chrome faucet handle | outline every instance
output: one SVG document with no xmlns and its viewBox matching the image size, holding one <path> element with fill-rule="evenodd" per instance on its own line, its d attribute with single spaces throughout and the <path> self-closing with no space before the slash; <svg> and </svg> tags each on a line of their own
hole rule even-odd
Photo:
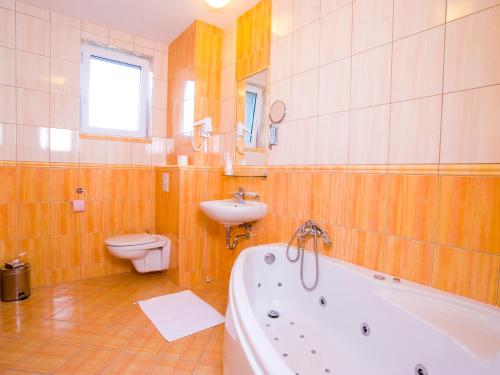
<svg viewBox="0 0 500 375">
<path fill-rule="evenodd" d="M 237 192 L 233 192 L 231 193 L 232 197 L 240 203 L 244 202 L 245 195 L 245 191 L 244 191 L 243 187 L 239 187 L 239 188 Z"/>
</svg>

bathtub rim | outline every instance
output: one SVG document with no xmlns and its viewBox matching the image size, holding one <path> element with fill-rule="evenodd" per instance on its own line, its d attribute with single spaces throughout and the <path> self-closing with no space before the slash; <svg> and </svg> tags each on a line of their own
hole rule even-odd
<svg viewBox="0 0 500 375">
<path fill-rule="evenodd" d="M 268 339 L 256 318 L 249 299 L 244 278 L 244 268 L 249 254 L 258 251 L 284 250 L 287 244 L 279 242 L 252 246 L 242 250 L 234 264 L 231 274 L 229 290 L 229 301 L 232 307 L 232 316 L 238 338 L 253 370 L 256 371 L 255 365 L 261 374 L 272 373 L 289 374 L 293 373 Z M 406 292 L 437 300 L 461 307 L 470 311 L 482 312 L 487 314 L 500 313 L 499 307 L 417 283 L 404 279 L 397 283 L 391 282 L 395 276 L 379 271 L 366 268 L 335 258 L 319 254 L 321 261 L 330 263 L 372 283 L 379 282 L 384 291 L 395 291 L 399 293 Z M 450 334 L 439 326 L 434 324 L 415 313 L 392 301 L 396 307 L 427 325 L 430 329 L 434 329 L 446 336 L 470 355 L 475 358 L 481 363 L 486 359 L 487 355 L 468 346 L 461 340 Z M 385 280 L 376 281 L 374 275 L 385 275 Z M 256 341 L 260 345 L 251 345 Z M 264 364 L 262 358 L 267 358 Z M 240 319 L 244 315 L 244 322 Z M 312 252 L 305 250 L 309 255 Z M 380 299 L 385 297 L 381 294 Z"/>
</svg>

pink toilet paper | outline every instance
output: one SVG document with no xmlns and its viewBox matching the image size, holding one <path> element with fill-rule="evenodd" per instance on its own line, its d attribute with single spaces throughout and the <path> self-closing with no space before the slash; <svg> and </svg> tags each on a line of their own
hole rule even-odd
<svg viewBox="0 0 500 375">
<path fill-rule="evenodd" d="M 81 212 L 85 211 L 85 200 L 73 200 L 73 208 L 74 212 Z"/>
</svg>

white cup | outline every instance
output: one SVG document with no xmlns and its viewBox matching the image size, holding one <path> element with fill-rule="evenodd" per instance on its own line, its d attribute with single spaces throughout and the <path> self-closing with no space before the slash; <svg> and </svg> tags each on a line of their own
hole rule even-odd
<svg viewBox="0 0 500 375">
<path fill-rule="evenodd" d="M 177 158 L 177 162 L 178 166 L 183 167 L 189 166 L 188 165 L 188 156 L 186 155 L 178 155 Z"/>
</svg>

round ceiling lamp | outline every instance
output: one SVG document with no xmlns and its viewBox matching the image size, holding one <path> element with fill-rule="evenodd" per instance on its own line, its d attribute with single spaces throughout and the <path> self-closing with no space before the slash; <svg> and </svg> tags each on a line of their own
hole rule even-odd
<svg viewBox="0 0 500 375">
<path fill-rule="evenodd" d="M 205 0 L 206 3 L 210 6 L 214 8 L 222 8 L 226 6 L 230 1 L 231 0 Z"/>
</svg>

